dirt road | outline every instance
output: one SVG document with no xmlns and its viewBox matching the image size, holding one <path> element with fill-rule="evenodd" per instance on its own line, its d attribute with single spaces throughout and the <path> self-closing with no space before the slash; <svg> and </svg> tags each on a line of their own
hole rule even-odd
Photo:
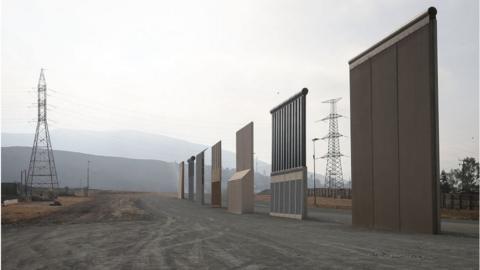
<svg viewBox="0 0 480 270">
<path fill-rule="evenodd" d="M 282 269 L 478 269 L 478 223 L 458 222 L 446 225 L 447 232 L 440 235 L 403 234 L 356 229 L 348 225 L 350 213 L 332 209 L 311 211 L 312 219 L 301 221 L 269 217 L 267 203 L 257 203 L 256 214 L 240 215 L 229 214 L 225 209 L 216 209 L 157 194 L 105 194 L 96 196 L 94 200 L 79 204 L 40 219 L 19 225 L 2 225 L 2 269 L 217 269 L 263 269 L 267 268 Z"/>
</svg>

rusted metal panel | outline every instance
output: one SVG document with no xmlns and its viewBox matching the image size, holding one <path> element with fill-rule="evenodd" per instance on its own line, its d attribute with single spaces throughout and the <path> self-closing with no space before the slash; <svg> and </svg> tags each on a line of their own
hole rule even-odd
<svg viewBox="0 0 480 270">
<path fill-rule="evenodd" d="M 272 116 L 272 156 L 271 209 L 270 214 L 274 216 L 297 218 L 301 219 L 305 217 L 307 213 L 306 200 L 307 179 L 306 178 L 306 142 L 305 136 L 306 98 L 309 89 L 304 89 L 270 111 Z"/>
<path fill-rule="evenodd" d="M 176 196 L 180 199 L 184 199 L 184 163 L 182 160 L 179 165 L 179 174 L 178 172 L 179 177 L 178 182 L 178 196 Z"/>
<path fill-rule="evenodd" d="M 195 156 L 192 156 L 187 160 L 188 164 L 188 200 L 193 201 L 194 199 L 194 179 L 195 161 Z"/>
<path fill-rule="evenodd" d="M 352 172 L 352 216 L 354 225 L 410 232 L 436 233 L 440 232 L 439 219 L 438 146 L 438 110 L 436 36 L 436 10 L 432 8 L 394 33 L 350 61 Z"/>
<path fill-rule="evenodd" d="M 196 170 L 195 172 L 196 184 L 195 201 L 201 204 L 204 204 L 204 152 L 202 151 L 201 153 L 197 154 L 196 159 Z"/>
<path fill-rule="evenodd" d="M 212 178 L 211 183 L 211 194 L 212 192 L 211 201 L 211 207 L 221 207 L 221 190 L 222 168 L 222 153 L 221 140 L 219 142 L 212 146 L 212 163 L 211 167 L 212 171 L 211 174 Z"/>
</svg>

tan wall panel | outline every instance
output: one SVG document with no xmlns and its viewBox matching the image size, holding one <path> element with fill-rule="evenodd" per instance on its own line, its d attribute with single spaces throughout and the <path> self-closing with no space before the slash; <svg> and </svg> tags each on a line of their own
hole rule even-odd
<svg viewBox="0 0 480 270">
<path fill-rule="evenodd" d="M 373 178 L 374 182 L 373 186 L 374 202 L 374 220 L 375 228 L 386 229 L 399 230 L 399 208 L 398 143 L 397 89 L 396 60 L 396 48 L 393 46 L 377 55 L 371 60 L 372 77 L 372 125 L 373 147 Z"/>
<path fill-rule="evenodd" d="M 229 179 L 227 188 L 228 192 L 228 211 L 234 213 L 238 214 L 249 213 L 253 212 L 254 208 L 253 176 L 253 171 L 249 169 L 237 172 Z"/>
<path fill-rule="evenodd" d="M 241 206 L 242 199 L 241 195 L 242 191 L 241 190 L 242 188 L 241 181 L 229 181 L 228 184 L 227 188 L 228 200 L 228 211 L 234 213 L 238 214 L 242 214 L 242 204 Z"/>
<path fill-rule="evenodd" d="M 254 149 L 253 142 L 253 122 L 251 122 L 241 129 L 236 133 L 236 172 L 249 169 L 253 169 L 253 147 Z"/>
<path fill-rule="evenodd" d="M 227 188 L 228 190 L 228 211 L 239 214 L 244 213 L 253 212 L 254 206 L 254 180 L 253 157 L 253 121 L 241 129 L 236 134 L 236 172 L 229 180 Z"/>
</svg>

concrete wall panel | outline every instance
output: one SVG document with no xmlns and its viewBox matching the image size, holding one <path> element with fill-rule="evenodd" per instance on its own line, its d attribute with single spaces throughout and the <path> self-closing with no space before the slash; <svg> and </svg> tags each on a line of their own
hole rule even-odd
<svg viewBox="0 0 480 270">
<path fill-rule="evenodd" d="M 434 198 L 436 191 L 432 186 L 432 179 L 437 176 L 433 170 L 436 162 L 433 155 L 435 151 L 434 139 L 437 133 L 433 124 L 436 114 L 433 99 L 431 73 L 433 73 L 431 62 L 431 50 L 429 25 L 427 25 L 398 43 L 398 77 L 399 99 L 399 132 L 400 166 L 400 192 L 401 196 L 400 217 L 402 230 L 416 232 L 434 232 L 437 225 L 435 221 L 437 218 L 432 210 L 435 206 Z"/>
<path fill-rule="evenodd" d="M 253 146 L 254 148 L 253 135 L 254 129 L 252 121 L 236 133 L 236 173 L 229 179 L 227 188 L 228 192 L 228 211 L 236 214 L 250 213 L 254 211 L 254 180 L 253 157 Z"/>
<path fill-rule="evenodd" d="M 436 37 L 436 9 L 430 8 L 429 10 L 349 62 L 350 66 L 352 169 L 352 217 L 354 225 L 409 232 L 436 233 L 440 232 L 438 195 L 439 191 L 438 174 L 438 109 Z"/>
<path fill-rule="evenodd" d="M 375 210 L 374 215 L 374 219 L 375 228 L 399 230 L 399 173 L 398 146 L 397 87 L 396 52 L 396 47 L 393 46 L 380 53 L 371 60 L 372 84 L 372 125 L 373 147 L 373 162 L 374 166 L 373 175 L 374 182 L 373 189 Z"/>
<path fill-rule="evenodd" d="M 354 226 L 373 227 L 374 221 L 374 205 L 373 182 L 373 174 L 372 170 L 373 166 L 372 141 L 371 97 L 370 62 L 365 62 L 354 69 L 350 71 L 351 125 L 351 151 L 352 189 L 352 222 Z"/>
<path fill-rule="evenodd" d="M 236 133 L 236 171 L 240 171 L 249 169 L 253 169 L 253 128 L 253 122 L 251 122 L 238 131 Z"/>
</svg>

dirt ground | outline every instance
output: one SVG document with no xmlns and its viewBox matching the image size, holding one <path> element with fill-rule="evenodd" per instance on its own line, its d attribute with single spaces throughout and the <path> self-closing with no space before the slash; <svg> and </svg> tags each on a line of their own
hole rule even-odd
<svg viewBox="0 0 480 270">
<path fill-rule="evenodd" d="M 38 201 L 34 202 L 20 202 L 16 204 L 9 205 L 1 207 L 1 212 L 2 224 L 7 224 L 34 219 L 47 215 L 55 211 L 58 211 L 64 208 L 68 208 L 72 205 L 90 200 L 93 198 L 91 197 L 78 197 L 70 196 L 68 197 L 60 197 L 57 199 L 61 202 L 61 206 L 50 206 L 51 202 L 47 201 L 41 202 Z"/>
<path fill-rule="evenodd" d="M 48 215 L 11 224 L 2 224 L 2 269 L 9 269 L 314 269 L 478 269 L 478 222 L 468 221 L 442 221 L 442 235 L 404 234 L 352 228 L 349 209 L 309 209 L 309 219 L 301 221 L 268 216 L 269 202 L 256 202 L 255 214 L 237 215 L 228 213 L 224 208 L 213 208 L 155 193 L 105 193 L 94 196 L 92 200 L 70 205 Z"/>
</svg>

